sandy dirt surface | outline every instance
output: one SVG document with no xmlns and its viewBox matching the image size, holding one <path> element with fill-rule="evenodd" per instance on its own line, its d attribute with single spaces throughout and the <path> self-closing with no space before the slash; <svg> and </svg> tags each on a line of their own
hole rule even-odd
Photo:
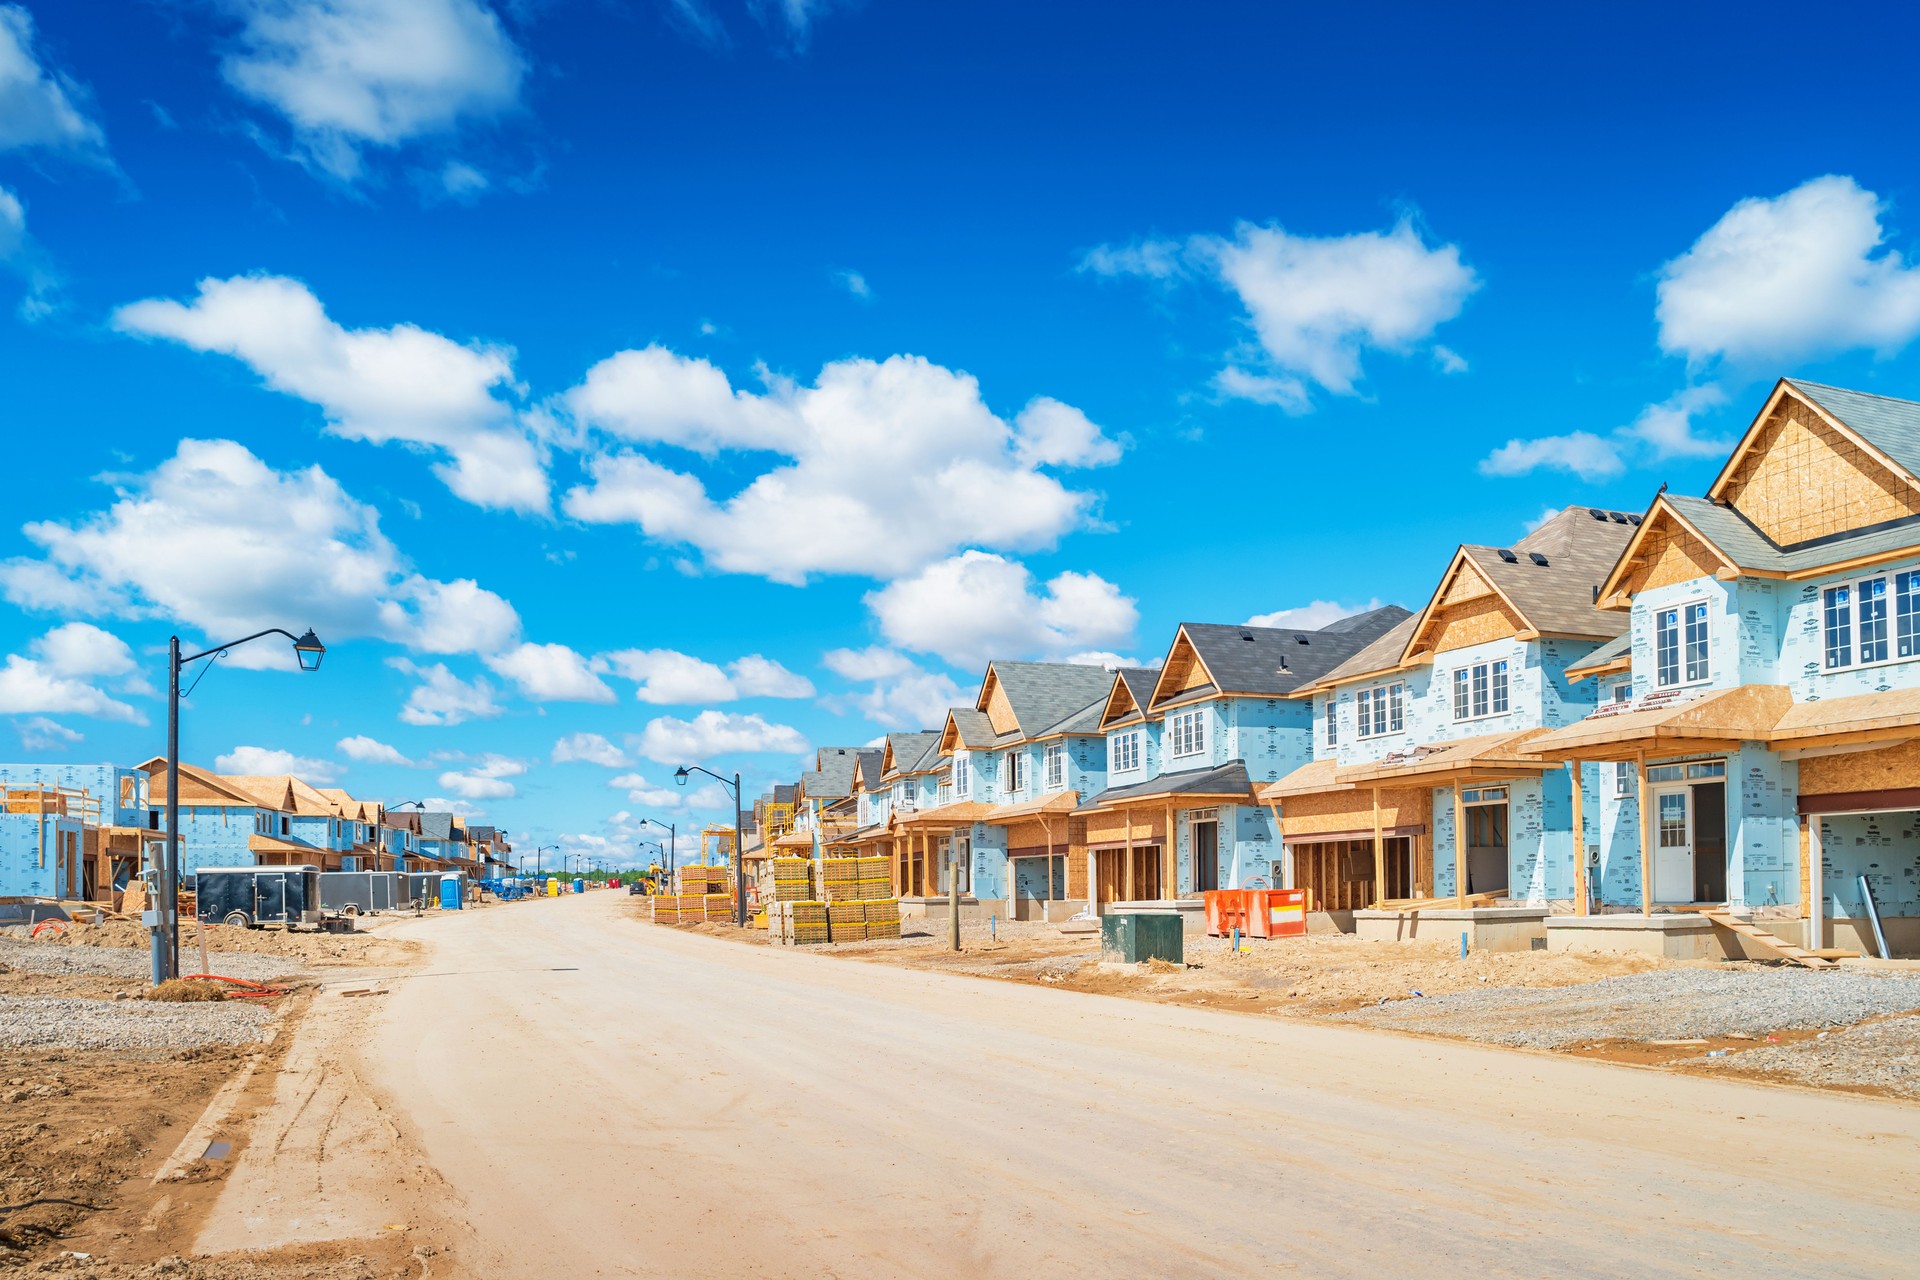
<svg viewBox="0 0 1920 1280">
<path fill-rule="evenodd" d="M 493 1277 L 628 1275 L 989 1275 L 1053 1270 L 1086 1276 L 1244 1273 L 1251 1269 L 1366 1276 L 1414 1268 L 1486 1275 L 1898 1274 L 1909 1263 L 1920 1190 L 1920 1110 L 1872 1100 L 1748 1085 L 1282 1018 L 1225 1017 L 1215 1009 L 1099 998 L 1037 982 L 1002 983 L 726 941 L 644 924 L 610 892 L 399 924 L 394 934 L 430 944 L 428 965 L 365 1003 L 365 1029 L 334 1049 L 392 1126 L 388 1176 L 409 1175 L 413 1148 L 445 1184 L 412 1183 L 424 1224 L 432 1194 L 444 1196 L 447 1221 L 407 1232 L 453 1246 L 461 1274 Z M 350 1173 L 367 1195 L 375 1147 L 311 1143 L 276 1162 L 272 1176 L 290 1191 Z M 573 1101 L 540 1109 L 504 1104 L 503 1097 L 528 1079 L 568 1082 Z M 255 1245 L 279 1243 L 285 1215 L 265 1214 L 252 1228 Z M 293 1089 L 271 1111 L 316 1106 L 324 1091 Z M 235 1182 L 236 1205 L 260 1193 Z M 217 1205 L 206 1230 L 234 1216 Z"/>
<path fill-rule="evenodd" d="M 416 944 L 397 941 L 382 935 L 395 918 L 382 916 L 371 922 L 372 930 L 340 935 L 304 930 L 290 933 L 279 929 L 249 929 L 223 925 L 201 925 L 193 921 L 183 921 L 180 936 L 182 973 L 196 969 L 202 928 L 208 952 L 260 954 L 293 957 L 319 966 L 380 966 L 406 964 L 419 957 Z M 100 925 L 75 923 L 62 933 L 46 932 L 34 941 L 43 945 L 71 945 L 146 950 L 149 945 L 149 930 L 131 921 L 110 921 Z"/>
</svg>

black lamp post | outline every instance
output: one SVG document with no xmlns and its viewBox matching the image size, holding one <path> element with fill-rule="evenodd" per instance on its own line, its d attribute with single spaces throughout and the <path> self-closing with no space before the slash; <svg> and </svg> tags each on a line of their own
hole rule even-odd
<svg viewBox="0 0 1920 1280">
<path fill-rule="evenodd" d="M 667 830 L 670 836 L 663 850 L 664 859 L 669 885 L 674 871 L 675 851 L 677 847 L 677 834 L 675 824 L 665 823 L 649 818 L 641 818 L 638 825 L 642 826 L 649 825 Z"/>
<path fill-rule="evenodd" d="M 179 974 L 179 943 L 177 909 L 179 870 L 178 798 L 179 716 L 182 668 L 205 658 L 216 658 L 241 645 L 269 635 L 281 635 L 292 641 L 302 671 L 317 671 L 326 649 L 310 627 L 301 637 L 279 628 L 272 628 L 184 657 L 178 636 L 169 638 L 169 705 L 167 743 L 166 835 L 164 861 L 157 896 L 160 909 L 151 942 L 152 974 L 154 986 Z"/>
<path fill-rule="evenodd" d="M 738 927 L 745 928 L 747 924 L 747 907 L 743 857 L 744 817 L 742 809 L 740 775 L 736 772 L 730 784 L 724 777 L 699 766 L 681 766 L 675 774 L 676 784 L 684 787 L 692 773 L 697 772 L 713 778 L 730 791 L 735 801 L 736 813 L 734 862 L 736 885 L 736 922 Z"/>
</svg>

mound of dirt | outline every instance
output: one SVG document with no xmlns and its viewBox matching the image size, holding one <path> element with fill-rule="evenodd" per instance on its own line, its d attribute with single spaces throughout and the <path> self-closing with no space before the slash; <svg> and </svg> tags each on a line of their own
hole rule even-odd
<svg viewBox="0 0 1920 1280">
<path fill-rule="evenodd" d="M 285 956 L 325 964 L 370 965 L 396 965 L 406 963 L 420 951 L 418 943 L 361 933 L 345 934 L 306 932 L 290 933 L 280 929 L 251 929 L 217 924 L 201 926 L 191 921 L 182 921 L 180 943 L 183 955 L 199 946 L 199 929 L 204 929 L 208 952 Z M 145 950 L 149 945 L 148 929 L 131 921 L 109 921 L 99 925 L 76 923 L 56 937 L 43 934 L 37 941 L 44 944 Z"/>
</svg>

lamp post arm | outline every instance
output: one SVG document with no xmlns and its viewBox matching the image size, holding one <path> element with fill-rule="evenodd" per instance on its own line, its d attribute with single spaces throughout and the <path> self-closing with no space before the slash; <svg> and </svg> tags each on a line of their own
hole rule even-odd
<svg viewBox="0 0 1920 1280">
<path fill-rule="evenodd" d="M 690 773 L 697 772 L 712 778 L 731 791 L 738 802 L 739 794 L 739 779 L 737 773 L 732 781 L 718 774 L 699 766 L 683 766 Z"/>
<path fill-rule="evenodd" d="M 278 634 L 298 643 L 300 638 L 281 628 L 269 628 L 237 640 L 213 647 L 190 656 L 176 657 L 174 661 L 181 667 L 203 658 L 212 656 L 269 635 Z"/>
</svg>

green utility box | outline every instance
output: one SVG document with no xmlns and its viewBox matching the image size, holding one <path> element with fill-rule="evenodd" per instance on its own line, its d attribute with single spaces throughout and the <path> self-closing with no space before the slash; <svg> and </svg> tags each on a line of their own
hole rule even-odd
<svg viewBox="0 0 1920 1280">
<path fill-rule="evenodd" d="M 1112 912 L 1102 918 L 1102 960 L 1135 963 L 1158 959 L 1178 964 L 1184 964 L 1184 943 L 1183 920 L 1177 912 Z"/>
</svg>

